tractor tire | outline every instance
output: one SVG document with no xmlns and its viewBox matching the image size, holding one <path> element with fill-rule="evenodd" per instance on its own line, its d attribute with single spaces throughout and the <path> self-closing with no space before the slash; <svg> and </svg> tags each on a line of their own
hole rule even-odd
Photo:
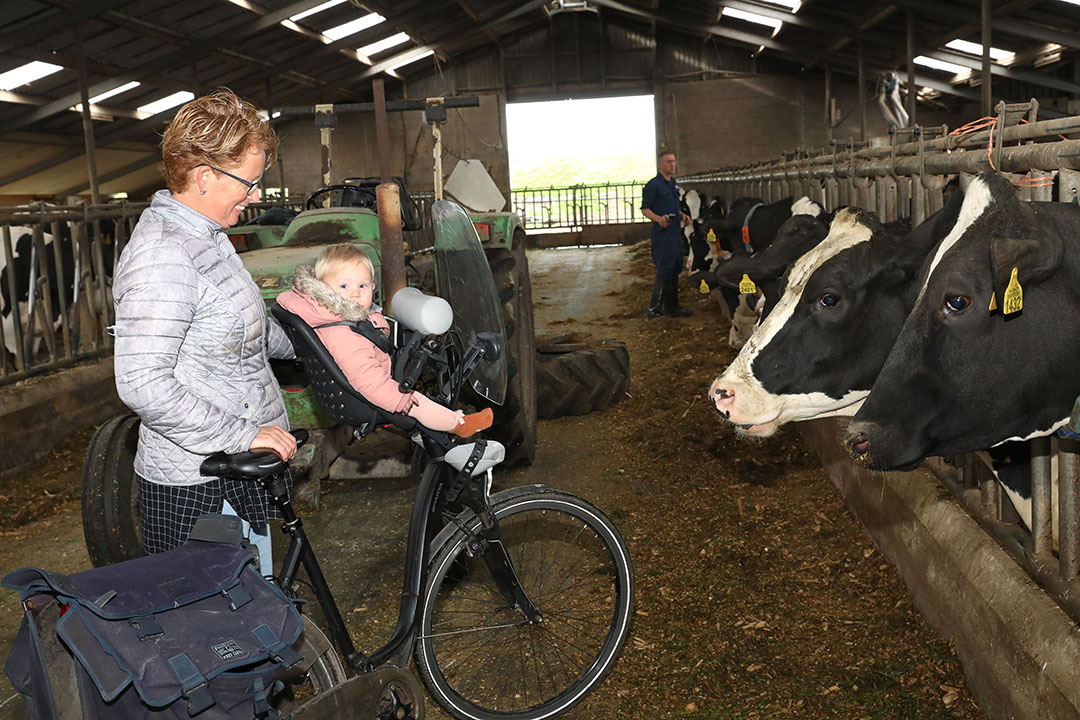
<svg viewBox="0 0 1080 720">
<path fill-rule="evenodd" d="M 629 355 L 625 344 L 617 340 L 601 339 L 583 343 L 580 339 L 572 342 L 542 344 L 537 354 L 538 359 L 536 380 L 538 416 L 543 419 L 552 419 L 568 415 L 582 415 L 607 408 L 625 398 L 629 385 Z"/>
<path fill-rule="evenodd" d="M 491 436 L 505 446 L 506 456 L 503 466 L 530 465 L 535 455 L 537 431 L 536 378 L 536 358 L 531 284 L 525 250 L 525 233 L 519 230 L 514 233 L 512 249 L 497 248 L 485 250 L 500 301 L 508 347 L 508 383 L 505 401 L 502 406 L 495 406 Z"/>
<path fill-rule="evenodd" d="M 140 420 L 136 414 L 124 414 L 116 417 L 101 426 L 92 437 L 86 455 L 82 476 L 82 515 L 84 534 L 90 558 L 95 567 L 144 556 L 134 464 Z"/>
</svg>

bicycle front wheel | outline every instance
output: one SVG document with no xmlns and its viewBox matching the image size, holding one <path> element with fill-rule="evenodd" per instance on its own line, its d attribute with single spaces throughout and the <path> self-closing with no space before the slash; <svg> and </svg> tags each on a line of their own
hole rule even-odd
<svg viewBox="0 0 1080 720">
<path fill-rule="evenodd" d="M 629 631 L 633 604 L 633 576 L 628 549 L 613 523 L 594 506 L 570 494 L 550 489 L 504 492 L 491 498 L 507 553 L 526 594 L 542 614 L 542 622 L 531 625 L 521 610 L 508 604 L 496 586 L 482 557 L 469 557 L 466 547 L 481 523 L 475 516 L 463 522 L 440 543 L 433 555 L 422 600 L 421 634 L 416 651 L 421 676 L 435 700 L 454 716 L 470 720 L 538 720 L 555 717 L 582 701 L 600 682 L 618 657 Z"/>
</svg>

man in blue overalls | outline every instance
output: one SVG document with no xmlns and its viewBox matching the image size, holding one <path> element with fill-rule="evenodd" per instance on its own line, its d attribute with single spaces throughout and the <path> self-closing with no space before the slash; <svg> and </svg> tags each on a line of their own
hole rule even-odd
<svg viewBox="0 0 1080 720">
<path fill-rule="evenodd" d="M 653 221 L 650 230 L 652 257 L 657 273 L 647 316 L 653 318 L 663 315 L 671 317 L 686 317 L 692 315 L 692 311 L 679 306 L 677 283 L 683 260 L 681 227 L 691 219 L 680 210 L 678 186 L 674 178 L 676 159 L 673 152 L 665 151 L 658 154 L 658 174 L 644 186 L 641 208 L 644 215 Z"/>
</svg>

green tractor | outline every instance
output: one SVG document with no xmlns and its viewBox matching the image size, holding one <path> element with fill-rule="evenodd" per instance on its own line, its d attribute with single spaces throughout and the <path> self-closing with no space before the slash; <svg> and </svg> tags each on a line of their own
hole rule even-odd
<svg viewBox="0 0 1080 720">
<path fill-rule="evenodd" d="M 242 260 L 270 306 L 279 294 L 290 287 L 295 266 L 312 263 L 327 244 L 350 242 L 361 245 L 374 264 L 377 278 L 381 270 L 379 220 L 375 211 L 374 180 L 358 180 L 320 188 L 309 196 L 305 209 L 286 226 L 240 226 L 228 231 L 237 246 Z M 514 213 L 470 214 L 486 254 L 499 297 L 509 349 L 510 366 L 506 402 L 495 410 L 494 437 L 505 445 L 507 452 L 506 466 L 532 463 L 536 445 L 535 350 L 532 296 L 525 249 L 525 233 L 518 215 Z M 319 411 L 310 392 L 284 391 L 291 424 L 311 428 L 326 428 L 331 424 Z M 409 281 L 430 293 L 435 293 L 429 254 L 422 252 L 405 256 Z M 403 183 L 398 179 L 406 241 L 409 232 L 419 230 L 424 220 L 416 204 L 409 197 Z M 381 285 L 377 286 L 376 303 L 384 304 Z M 330 207 L 319 206 L 327 195 L 334 199 Z"/>
<path fill-rule="evenodd" d="M 495 418 L 489 435 L 506 446 L 506 466 L 531 464 L 536 449 L 537 411 L 535 381 L 536 358 L 531 287 L 525 250 L 525 234 L 518 215 L 510 213 L 470 215 L 482 243 L 498 296 L 508 348 L 508 373 L 504 404 L 493 407 Z M 306 209 L 286 224 L 238 226 L 227 231 L 269 308 L 279 294 L 290 287 L 296 266 L 314 263 L 324 246 L 347 241 L 361 245 L 374 264 L 377 279 L 381 271 L 379 219 L 375 211 L 374 182 L 321 187 L 309 196 Z M 143 555 L 138 517 L 137 494 L 132 463 L 137 443 L 138 416 L 126 413 L 101 426 L 90 442 L 83 471 L 82 511 L 89 554 L 96 567 Z M 351 428 L 336 425 L 323 413 L 295 363 L 275 363 L 291 425 L 313 430 L 313 437 L 290 466 L 317 482 L 352 439 Z M 429 293 L 437 293 L 432 253 L 406 253 L 407 281 Z M 406 246 L 410 230 L 419 230 L 420 212 L 399 181 Z M 375 303 L 384 304 L 379 283 Z M 329 208 L 320 205 L 328 196 L 332 199 Z"/>
</svg>

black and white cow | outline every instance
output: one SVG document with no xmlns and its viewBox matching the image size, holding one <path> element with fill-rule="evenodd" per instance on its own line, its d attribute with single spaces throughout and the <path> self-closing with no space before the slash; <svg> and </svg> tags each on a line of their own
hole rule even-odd
<svg viewBox="0 0 1080 720">
<path fill-rule="evenodd" d="M 1075 239 L 1080 232 L 1080 208 L 1070 203 L 1021 203 L 1011 183 L 1001 175 L 986 173 L 975 178 L 968 187 L 957 223 L 937 249 L 923 272 L 919 295 L 866 401 L 849 426 L 845 440 L 854 457 L 869 468 L 884 469 L 909 466 L 928 456 L 972 452 L 1007 441 L 1047 435 L 1067 423 L 1080 389 L 1080 248 Z M 1016 288 L 1022 289 L 1022 303 L 1015 302 Z"/>
<path fill-rule="evenodd" d="M 17 307 L 21 328 L 28 328 L 28 315 L 31 311 L 30 296 L 30 284 L 35 281 L 40 271 L 40 261 L 33 249 L 33 229 L 26 226 L 13 226 L 10 230 L 12 245 L 12 267 L 7 267 L 6 256 L 0 247 L 0 323 L 3 329 L 4 347 L 10 358 L 16 354 L 15 335 L 15 310 Z M 39 249 L 45 253 L 51 313 L 50 321 L 54 328 L 59 318 L 60 307 L 59 298 L 62 289 L 66 303 L 72 303 L 75 274 L 75 265 L 70 231 L 66 223 L 61 223 L 60 251 L 61 257 L 60 281 L 58 283 L 52 233 L 42 233 L 42 244 Z M 41 341 L 40 333 L 47 331 L 39 323 L 36 328 L 35 337 L 31 344 L 31 350 L 35 352 Z M 14 285 L 14 297 L 9 289 Z"/>
<path fill-rule="evenodd" d="M 838 212 L 826 238 L 790 266 L 781 297 L 730 366 L 710 386 L 710 396 L 718 411 L 744 434 L 766 437 L 788 422 L 828 416 L 853 414 L 869 391 L 917 295 L 917 275 L 928 253 L 956 222 L 962 197 L 957 194 L 937 213 L 904 237 L 885 230 L 873 215 L 851 207 Z"/>
</svg>

